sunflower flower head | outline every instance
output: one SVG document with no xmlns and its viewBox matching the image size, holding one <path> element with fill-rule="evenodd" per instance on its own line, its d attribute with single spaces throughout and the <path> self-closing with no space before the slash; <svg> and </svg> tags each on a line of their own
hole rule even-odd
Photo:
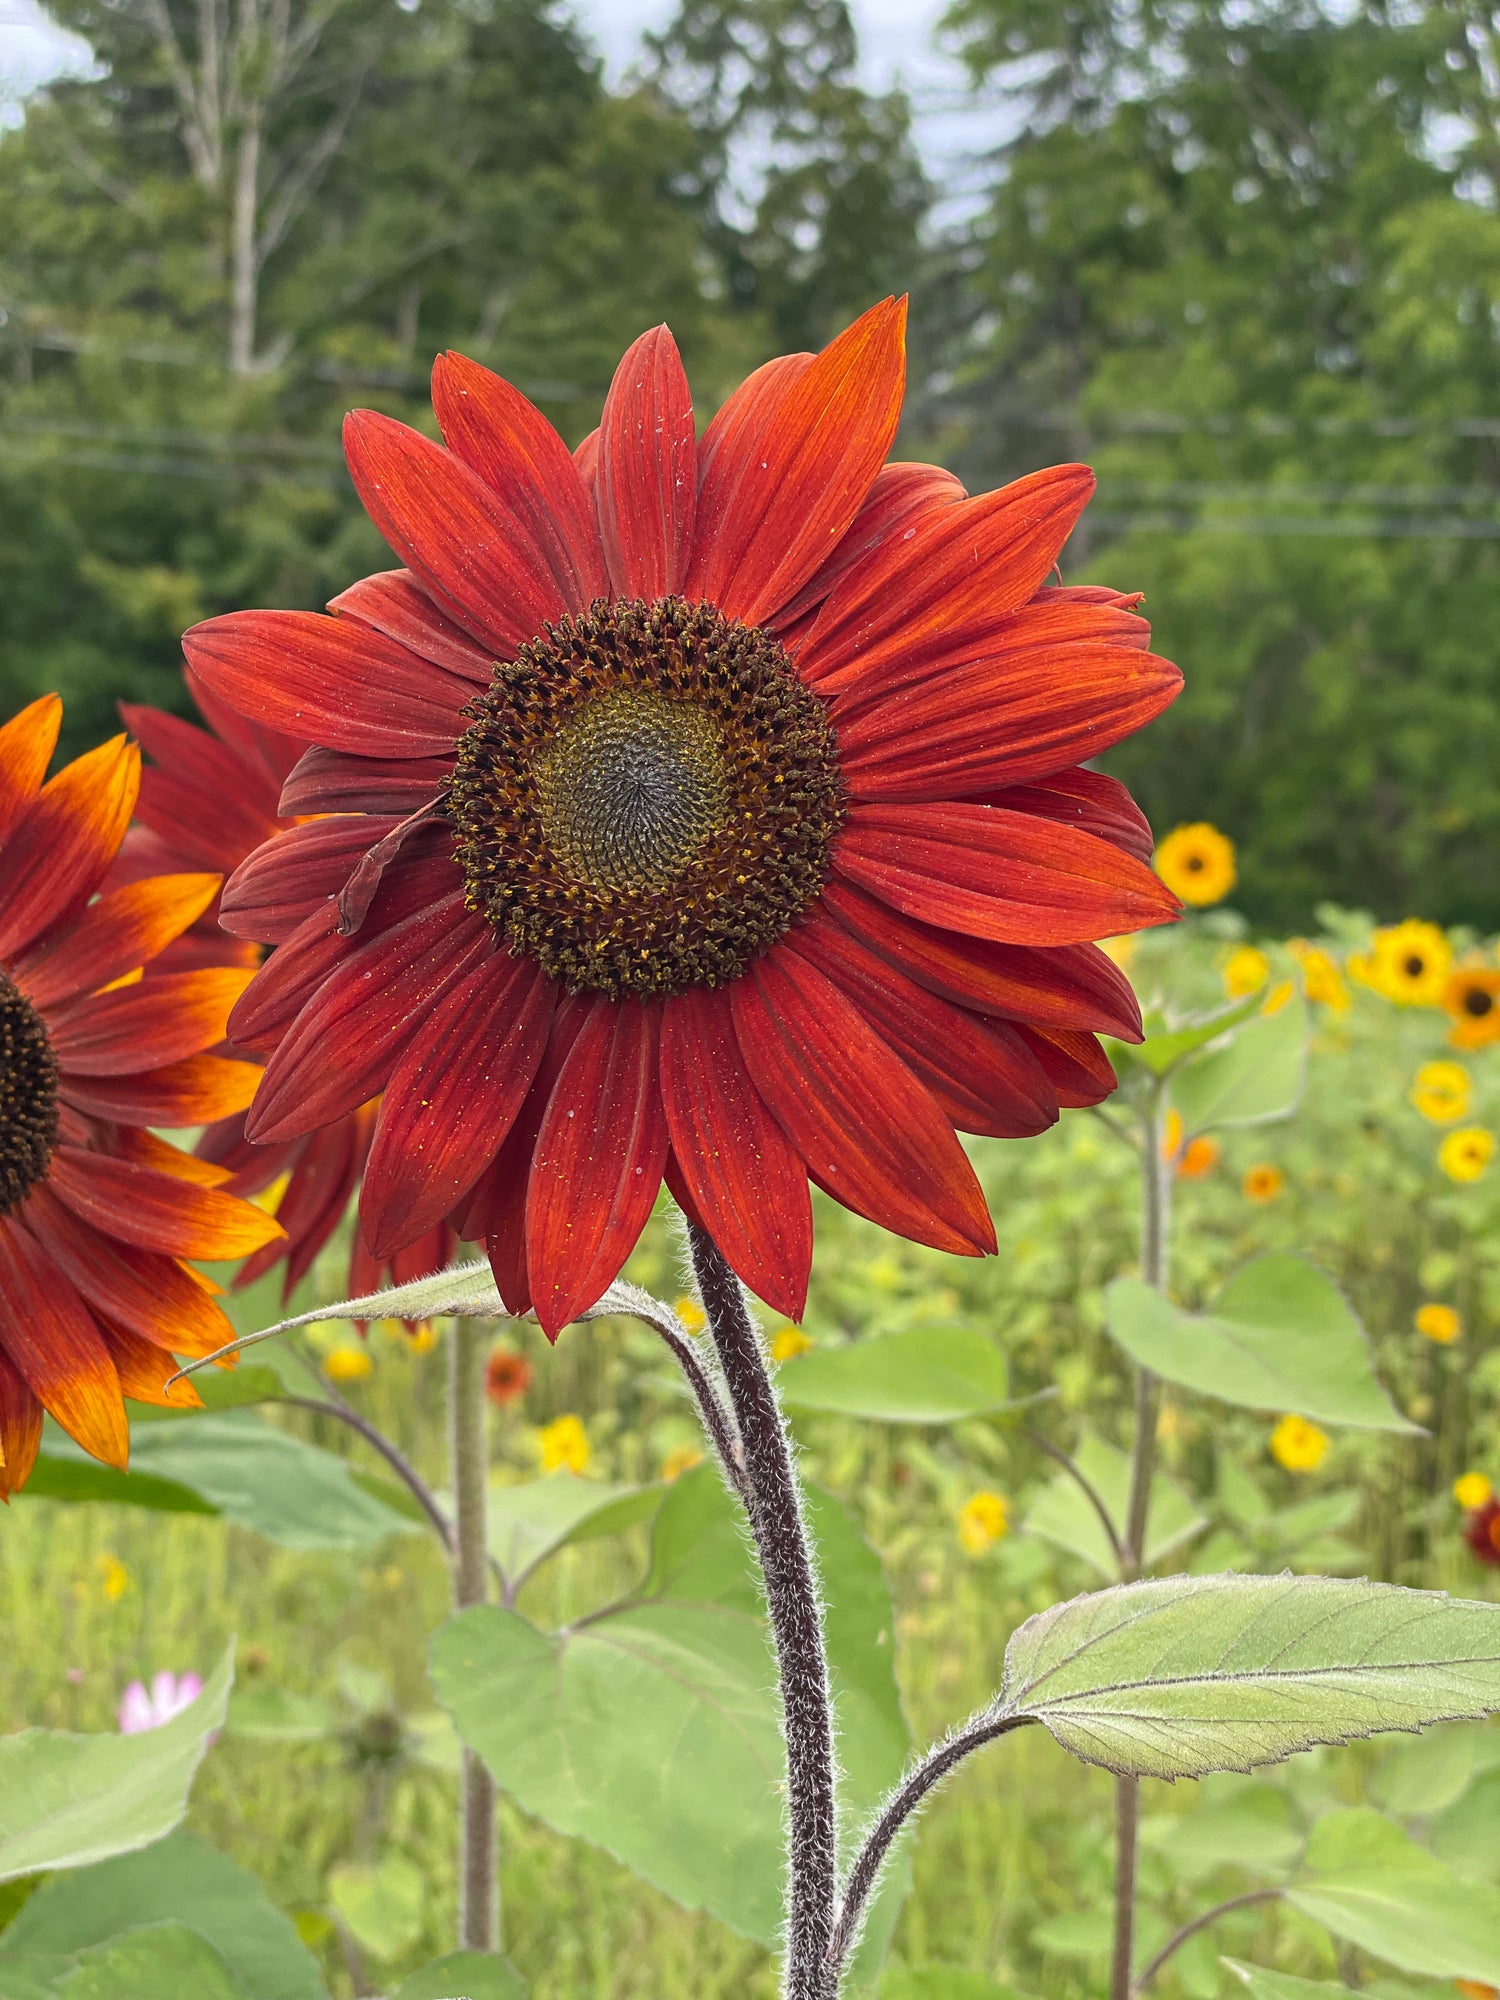
<svg viewBox="0 0 1500 2000">
<path fill-rule="evenodd" d="M 1454 1483 L 1453 1496 L 1457 1504 L 1465 1510 L 1472 1510 L 1482 1506 L 1493 1497 L 1493 1487 L 1487 1476 L 1477 1471 L 1463 1473 Z"/>
<path fill-rule="evenodd" d="M 957 1254 L 992 1254 L 996 1234 L 958 1131 L 1025 1137 L 1114 1087 L 1098 1035 L 1140 1036 L 1130 986 L 1095 942 L 1174 919 L 1179 903 L 1149 866 L 1152 834 L 1125 789 L 1089 761 L 1167 706 L 1181 675 L 1151 651 L 1136 596 L 1051 582 L 1054 565 L 1093 488 L 1086 467 L 1052 467 L 978 498 L 936 467 L 888 462 L 905 386 L 904 303 L 885 300 L 817 353 L 772 360 L 730 397 L 700 437 L 679 352 L 664 326 L 640 336 L 619 364 L 596 431 L 573 452 L 517 389 L 462 355 L 440 356 L 432 375 L 441 444 L 371 410 L 347 418 L 345 448 L 355 489 L 401 566 L 351 585 L 324 615 L 256 610 L 208 621 L 185 640 L 199 682 L 253 724 L 309 740 L 278 801 L 299 823 L 243 864 L 225 891 L 226 922 L 277 948 L 233 1018 L 235 1038 L 270 1057 L 246 1134 L 282 1146 L 379 1099 L 363 1173 L 360 1232 L 374 1259 L 394 1258 L 438 1227 L 484 1243 L 506 1308 L 536 1314 L 549 1338 L 598 1299 L 628 1258 L 662 1183 L 775 1313 L 801 1317 L 813 1242 L 809 1182 L 885 1228 Z"/>
<path fill-rule="evenodd" d="M 1450 973 L 1443 988 L 1442 1004 L 1453 1023 L 1448 1039 L 1452 1046 L 1462 1049 L 1475 1049 L 1500 1040 L 1500 971 L 1480 966 L 1461 966 Z"/>
<path fill-rule="evenodd" d="M 1437 1345 L 1450 1345 L 1461 1338 L 1463 1330 L 1461 1317 L 1453 1307 L 1442 1302 L 1428 1301 L 1419 1306 L 1414 1316 L 1415 1328 L 1420 1335 Z"/>
<path fill-rule="evenodd" d="M 1199 1134 L 1189 1141 L 1177 1157 L 1175 1170 L 1178 1178 L 1192 1180 L 1204 1178 L 1217 1166 L 1222 1156 L 1220 1144 L 1208 1134 Z"/>
<path fill-rule="evenodd" d="M 490 1402 L 500 1408 L 508 1407 L 524 1397 L 533 1380 L 533 1369 L 525 1356 L 509 1348 L 498 1346 L 488 1355 L 485 1372 L 485 1393 Z"/>
<path fill-rule="evenodd" d="M 1485 1172 L 1495 1152 L 1496 1142 L 1494 1134 L 1487 1128 L 1472 1126 L 1456 1129 L 1445 1136 L 1439 1149 L 1438 1160 L 1441 1170 L 1452 1180 L 1462 1184 L 1477 1181 Z"/>
<path fill-rule="evenodd" d="M 1422 1065 L 1415 1076 L 1409 1094 L 1409 1100 L 1424 1118 L 1433 1123 L 1446 1124 L 1461 1118 L 1469 1109 L 1472 1087 L 1468 1071 L 1460 1064 L 1447 1060 L 1437 1060 Z"/>
<path fill-rule="evenodd" d="M 576 1414 L 566 1413 L 541 1428 L 538 1437 L 538 1450 L 543 1473 L 552 1473 L 562 1469 L 580 1477 L 587 1469 L 593 1454 L 583 1422 Z"/>
<path fill-rule="evenodd" d="M 1278 1422 L 1269 1439 L 1269 1449 L 1272 1456 L 1285 1470 L 1295 1473 L 1311 1472 L 1320 1465 L 1328 1449 L 1329 1439 L 1319 1427 L 1297 1414 L 1288 1414 Z"/>
<path fill-rule="evenodd" d="M 1208 822 L 1200 822 L 1178 826 L 1161 841 L 1153 857 L 1157 874 L 1182 901 L 1195 907 L 1206 907 L 1224 900 L 1238 880 L 1234 842 Z"/>
<path fill-rule="evenodd" d="M 1447 936 L 1439 926 L 1419 919 L 1407 919 L 1400 924 L 1376 930 L 1369 957 L 1369 983 L 1387 998 L 1401 1005 L 1436 1007 L 1442 1005 L 1453 952 Z"/>
<path fill-rule="evenodd" d="M 1500 1500 L 1492 1494 L 1467 1514 L 1464 1529 L 1464 1539 L 1469 1548 L 1479 1561 L 1490 1567 L 1500 1567 Z"/>
<path fill-rule="evenodd" d="M 1247 1199 L 1262 1205 L 1268 1204 L 1278 1199 L 1285 1187 L 1285 1177 L 1281 1170 L 1272 1163 L 1262 1162 L 1251 1166 L 1245 1173 L 1242 1180 L 1242 1191 Z"/>
<path fill-rule="evenodd" d="M 1272 966 L 1265 953 L 1255 946 L 1241 945 L 1229 956 L 1222 969 L 1222 978 L 1226 995 L 1232 999 L 1243 998 L 1259 991 L 1269 982 Z"/>
<path fill-rule="evenodd" d="M 971 1556 L 981 1556 L 1004 1536 L 1009 1527 L 1009 1504 L 1001 1495 L 989 1490 L 980 1490 L 971 1495 L 958 1510 L 957 1531 L 961 1547 Z"/>
</svg>

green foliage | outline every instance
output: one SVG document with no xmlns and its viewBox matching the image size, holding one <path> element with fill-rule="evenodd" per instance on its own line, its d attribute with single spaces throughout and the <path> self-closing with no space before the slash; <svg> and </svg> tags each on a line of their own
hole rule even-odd
<svg viewBox="0 0 1500 2000">
<path fill-rule="evenodd" d="M 651 1518 L 662 1501 L 662 1487 L 635 1488 L 580 1479 L 563 1470 L 540 1480 L 490 1488 L 487 1507 L 490 1552 L 513 1594 L 551 1554 L 572 1543 L 625 1530 Z"/>
<path fill-rule="evenodd" d="M 345 1863 L 334 1869 L 329 1876 L 329 1895 L 335 1911 L 358 1946 L 378 1960 L 389 1962 L 407 1952 L 421 1936 L 423 1925 L 424 1881 L 422 1872 L 406 1858 L 394 1854 L 374 1863 Z"/>
<path fill-rule="evenodd" d="M 1007 1407 L 1007 1375 L 1004 1357 L 992 1341 L 969 1329 L 934 1327 L 893 1333 L 799 1355 L 780 1370 L 777 1385 L 784 1405 L 794 1411 L 820 1412 L 896 1424 L 941 1425 L 990 1414 Z"/>
<path fill-rule="evenodd" d="M 1374 1812 L 1357 1810 L 1329 1815 L 1315 1831 L 1306 1859 L 1314 1878 L 1287 1891 L 1292 1904 L 1332 1932 L 1406 1972 L 1500 1982 L 1500 1890 L 1463 1879 Z"/>
<path fill-rule="evenodd" d="M 1030 1531 L 1077 1555 L 1106 1578 L 1118 1575 L 1118 1559 L 1090 1498 L 1070 1472 L 1060 1471 L 1030 1505 L 1024 1526 Z M 1206 1518 L 1177 1484 L 1164 1474 L 1157 1474 L 1153 1482 L 1146 1554 L 1148 1564 L 1159 1562 L 1202 1530 Z M 1107 1509 L 1117 1537 L 1123 1533 L 1130 1483 L 1130 1463 L 1126 1454 L 1089 1432 L 1072 1453 L 1073 1463 Z"/>
<path fill-rule="evenodd" d="M 444 1956 L 410 1976 L 395 1993 L 394 2000 L 447 2000 L 461 1992 L 466 2000 L 524 2000 L 524 1987 L 513 1970 L 504 1960 L 492 1955 L 472 1952 L 456 1952 Z"/>
<path fill-rule="evenodd" d="M 135 1929 L 79 1954 L 73 1966 L 50 1989 L 56 2000 L 250 2000 L 246 1990 L 217 1951 L 199 1933 L 183 1924 L 160 1924 Z"/>
<path fill-rule="evenodd" d="M 156 1842 L 184 1817 L 189 1790 L 212 1733 L 223 1723 L 233 1676 L 233 1651 L 229 1651 L 194 1702 L 158 1729 L 135 1735 L 83 1736 L 36 1730 L 0 1738 L 0 1878 L 9 1879 L 52 1869 L 76 1868 Z"/>
<path fill-rule="evenodd" d="M 1261 1125 L 1291 1116 L 1302 1096 L 1306 1069 L 1307 1012 L 1300 997 L 1294 997 L 1275 1014 L 1235 1027 L 1226 1042 L 1195 1051 L 1172 1071 L 1170 1096 L 1188 1136 L 1226 1127 Z"/>
</svg>

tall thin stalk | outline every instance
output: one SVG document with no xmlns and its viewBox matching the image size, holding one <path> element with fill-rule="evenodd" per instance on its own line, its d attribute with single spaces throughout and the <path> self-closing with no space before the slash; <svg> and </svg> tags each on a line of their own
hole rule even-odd
<svg viewBox="0 0 1500 2000">
<path fill-rule="evenodd" d="M 452 1579 L 455 1608 L 460 1611 L 487 1600 L 489 1578 L 486 1507 L 488 1460 L 485 1384 L 486 1343 L 481 1322 L 457 1318 L 452 1324 L 450 1343 L 450 1445 L 454 1502 Z M 459 1843 L 459 1936 L 461 1949 L 497 1951 L 500 1926 L 495 1784 L 480 1758 L 466 1747 L 462 1756 Z"/>
<path fill-rule="evenodd" d="M 1166 1289 L 1174 1163 L 1165 1157 L 1165 1088 L 1157 1083 L 1143 1119 L 1142 1175 L 1143 1191 L 1141 1270 L 1144 1281 L 1159 1290 Z M 1139 1780 L 1123 1776 L 1116 1779 L 1115 1804 L 1116 1857 L 1110 2000 L 1129 2000 L 1132 1988 L 1139 1809 Z M 1156 1438 L 1159 1409 L 1159 1380 L 1142 1367 L 1137 1373 L 1130 1483 L 1121 1564 L 1122 1580 L 1130 1581 L 1142 1574 L 1148 1543 L 1150 1500 L 1156 1461 Z"/>
</svg>

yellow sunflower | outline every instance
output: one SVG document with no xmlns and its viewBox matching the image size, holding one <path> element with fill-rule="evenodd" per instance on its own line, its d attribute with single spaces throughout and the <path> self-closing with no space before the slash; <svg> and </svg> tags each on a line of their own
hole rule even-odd
<svg viewBox="0 0 1500 2000">
<path fill-rule="evenodd" d="M 1226 995 L 1232 999 L 1242 998 L 1259 991 L 1269 980 L 1271 969 L 1270 961 L 1264 952 L 1253 946 L 1242 945 L 1233 952 L 1224 965 L 1222 974 Z"/>
<path fill-rule="evenodd" d="M 1289 1414 L 1282 1418 L 1273 1431 L 1269 1443 L 1270 1453 L 1285 1470 L 1299 1473 L 1315 1470 L 1325 1456 L 1329 1442 L 1327 1435 L 1318 1427 L 1299 1415 Z"/>
<path fill-rule="evenodd" d="M 1454 1022 L 1448 1041 L 1457 1048 L 1474 1049 L 1500 1040 L 1500 972 L 1478 967 L 1461 967 L 1450 974 L 1444 986 L 1442 1004 Z"/>
<path fill-rule="evenodd" d="M 1493 1490 L 1490 1480 L 1482 1473 L 1470 1471 L 1460 1476 L 1454 1483 L 1453 1494 L 1458 1505 L 1468 1511 L 1484 1506 L 1492 1496 Z"/>
<path fill-rule="evenodd" d="M 1438 1060 L 1424 1064 L 1418 1071 L 1409 1092 L 1410 1101 L 1426 1120 L 1439 1124 L 1449 1124 L 1462 1117 L 1468 1109 L 1471 1095 L 1471 1079 L 1462 1065 L 1451 1061 Z"/>
<path fill-rule="evenodd" d="M 1451 1305 L 1429 1301 L 1420 1306 L 1415 1315 L 1415 1328 L 1422 1336 L 1437 1344 L 1445 1345 L 1452 1344 L 1460 1338 L 1463 1330 L 1461 1317 Z"/>
<path fill-rule="evenodd" d="M 1399 1005 L 1442 1006 L 1453 953 L 1446 935 L 1437 925 L 1419 919 L 1408 919 L 1397 925 L 1376 930 L 1370 956 L 1370 984 Z"/>
<path fill-rule="evenodd" d="M 958 1514 L 958 1536 L 963 1549 L 971 1555 L 981 1555 L 1007 1532 L 1009 1521 L 1008 1503 L 1000 1494 L 988 1490 L 982 1490 L 973 1494 L 961 1507 Z"/>
<path fill-rule="evenodd" d="M 1277 1167 L 1269 1163 L 1259 1163 L 1249 1168 L 1243 1177 L 1242 1191 L 1247 1198 L 1261 1204 L 1269 1203 L 1277 1199 L 1285 1187 L 1285 1177 Z"/>
<path fill-rule="evenodd" d="M 1451 1132 L 1444 1137 L 1437 1158 L 1442 1171 L 1452 1180 L 1463 1183 L 1477 1181 L 1485 1171 L 1495 1151 L 1496 1141 L 1493 1133 L 1482 1127 L 1464 1127 Z"/>
<path fill-rule="evenodd" d="M 1184 902 L 1201 908 L 1221 901 L 1234 888 L 1237 878 L 1234 842 L 1207 822 L 1178 826 L 1162 840 L 1156 851 L 1153 864 L 1159 877 Z"/>
</svg>

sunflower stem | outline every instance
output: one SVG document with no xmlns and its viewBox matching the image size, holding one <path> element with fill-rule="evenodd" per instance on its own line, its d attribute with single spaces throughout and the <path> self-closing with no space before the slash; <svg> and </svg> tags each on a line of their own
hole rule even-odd
<svg viewBox="0 0 1500 2000">
<path fill-rule="evenodd" d="M 1142 1123 L 1142 1173 L 1143 1193 L 1141 1270 L 1144 1281 L 1161 1291 L 1166 1287 L 1173 1161 L 1166 1157 L 1166 1086 L 1157 1083 Z M 1139 1811 L 1139 1780 L 1121 1775 L 1116 1781 L 1115 1802 L 1116 1862 L 1110 2000 L 1131 2000 Z M 1143 1367 L 1137 1372 L 1130 1484 L 1121 1563 L 1122 1581 L 1135 1580 L 1145 1567 L 1151 1493 L 1155 1469 L 1159 1395 L 1158 1379 Z"/>
<path fill-rule="evenodd" d="M 743 1446 L 747 1513 L 758 1556 L 777 1658 L 788 1769 L 788 1871 L 783 2000 L 829 2000 L 838 1978 L 828 1963 L 836 1895 L 836 1763 L 822 1608 L 789 1437 L 759 1336 L 738 1280 L 708 1234 L 689 1223 L 689 1245 L 700 1294 Z"/>
<path fill-rule="evenodd" d="M 489 1577 L 486 1508 L 488 1452 L 485 1386 L 486 1338 L 482 1323 L 462 1318 L 453 1320 L 450 1343 L 450 1444 L 454 1501 L 452 1578 L 455 1609 L 460 1611 L 487 1600 Z M 499 1947 L 500 1924 L 495 1784 L 480 1758 L 466 1747 L 462 1756 L 459 1843 L 459 1944 L 462 1949 L 493 1952 Z"/>
</svg>

